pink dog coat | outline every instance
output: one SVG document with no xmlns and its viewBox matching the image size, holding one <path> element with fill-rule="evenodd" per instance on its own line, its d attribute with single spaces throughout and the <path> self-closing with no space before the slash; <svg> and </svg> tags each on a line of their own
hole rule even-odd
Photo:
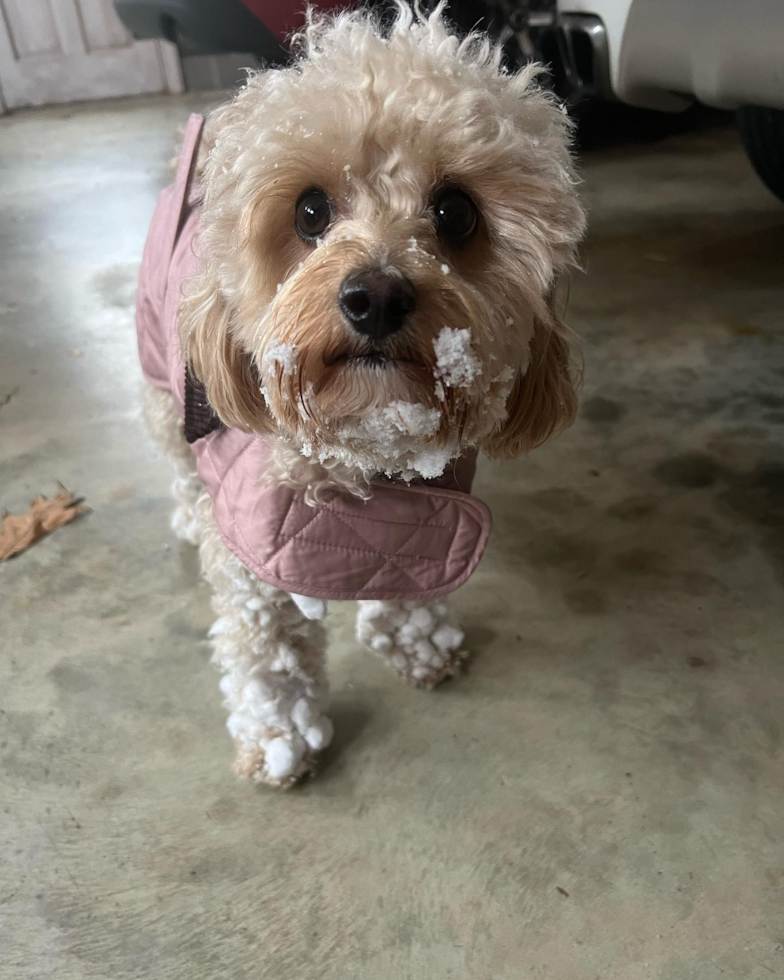
<svg viewBox="0 0 784 980">
<path fill-rule="evenodd" d="M 211 497 L 219 531 L 224 544 L 260 579 L 280 589 L 316 598 L 426 600 L 446 595 L 467 580 L 480 560 L 490 531 L 490 511 L 469 492 L 477 460 L 474 452 L 461 457 L 447 476 L 421 485 L 408 485 L 384 479 L 373 482 L 373 495 L 367 502 L 337 491 L 325 504 L 307 506 L 298 491 L 261 482 L 271 451 L 263 438 L 223 426 L 210 415 L 191 445 L 199 475 Z M 202 116 L 191 115 L 175 182 L 160 194 L 142 259 L 137 300 L 137 333 L 142 370 L 147 381 L 171 393 L 188 429 L 209 411 L 189 382 L 186 392 L 186 372 L 177 333 L 177 319 L 184 281 L 194 273 L 198 260 L 194 250 L 200 203 L 190 178 L 203 124 Z"/>
</svg>

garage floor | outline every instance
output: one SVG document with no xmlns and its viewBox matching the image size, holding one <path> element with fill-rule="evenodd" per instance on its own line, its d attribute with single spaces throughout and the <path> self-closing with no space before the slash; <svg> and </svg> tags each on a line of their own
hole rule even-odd
<svg viewBox="0 0 784 980">
<path fill-rule="evenodd" d="M 17 979 L 196 980 L 495 980 L 624 978 L 761 980 L 784 976 L 784 443 L 783 208 L 758 185 L 731 130 L 716 129 L 592 149 L 583 163 L 592 218 L 583 275 L 573 283 L 571 321 L 584 340 L 586 371 L 581 417 L 570 433 L 517 464 L 484 465 L 476 490 L 494 509 L 495 529 L 485 562 L 457 599 L 475 656 L 466 675 L 430 695 L 405 688 L 353 640 L 350 605 L 331 609 L 335 741 L 317 778 L 285 796 L 236 781 L 228 771 L 232 753 L 205 638 L 211 610 L 192 550 L 167 531 L 169 474 L 141 427 L 132 318 L 135 280 L 142 242 L 178 125 L 196 100 L 168 99 L 20 114 L 0 122 L 0 504 L 16 512 L 61 482 L 85 498 L 89 513 L 0 568 L 0 735 L 4 772 L 0 792 L 0 977 Z"/>
</svg>

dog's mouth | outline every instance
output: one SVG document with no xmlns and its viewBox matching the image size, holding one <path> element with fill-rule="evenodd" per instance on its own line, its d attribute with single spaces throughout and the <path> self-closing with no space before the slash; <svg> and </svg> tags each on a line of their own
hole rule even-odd
<svg viewBox="0 0 784 980">
<path fill-rule="evenodd" d="M 350 368 L 368 368 L 381 371 L 393 369 L 397 367 L 409 366 L 415 363 L 411 358 L 405 356 L 393 354 L 379 349 L 371 349 L 356 353 L 343 352 L 325 361 L 326 366 L 333 367 L 338 365 Z"/>
</svg>

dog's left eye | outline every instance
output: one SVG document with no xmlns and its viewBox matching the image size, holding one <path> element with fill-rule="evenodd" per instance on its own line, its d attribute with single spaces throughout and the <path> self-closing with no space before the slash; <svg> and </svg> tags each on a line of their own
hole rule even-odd
<svg viewBox="0 0 784 980">
<path fill-rule="evenodd" d="M 442 237 L 450 240 L 456 244 L 467 241 L 476 231 L 478 224 L 478 211 L 472 199 L 464 192 L 456 188 L 444 188 L 434 199 L 433 208 L 438 232 Z"/>
<path fill-rule="evenodd" d="M 322 191 L 314 189 L 306 192 L 300 197 L 296 207 L 295 226 L 300 236 L 307 240 L 313 240 L 319 238 L 328 228 L 332 220 L 332 207 L 327 197 Z"/>
</svg>

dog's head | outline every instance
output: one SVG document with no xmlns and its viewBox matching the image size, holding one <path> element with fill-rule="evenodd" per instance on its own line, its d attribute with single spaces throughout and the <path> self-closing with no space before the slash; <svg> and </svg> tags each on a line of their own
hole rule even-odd
<svg viewBox="0 0 784 980">
<path fill-rule="evenodd" d="M 556 279 L 571 263 L 585 221 L 574 190 L 567 117 L 549 95 L 537 88 L 535 66 L 510 75 L 500 65 L 500 53 L 481 35 L 461 41 L 450 33 L 439 11 L 424 19 L 401 3 L 395 25 L 383 32 L 365 13 L 311 21 L 296 44 L 299 55 L 291 67 L 253 74 L 233 102 L 215 112 L 208 124 L 212 144 L 203 170 L 204 192 L 200 247 L 204 265 L 181 312 L 184 347 L 218 415 L 229 425 L 260 433 L 279 432 L 308 456 L 341 460 L 364 470 L 436 476 L 465 447 L 479 444 L 491 455 L 512 457 L 536 445 L 573 418 L 576 403 L 566 333 L 553 310 Z"/>
</svg>

